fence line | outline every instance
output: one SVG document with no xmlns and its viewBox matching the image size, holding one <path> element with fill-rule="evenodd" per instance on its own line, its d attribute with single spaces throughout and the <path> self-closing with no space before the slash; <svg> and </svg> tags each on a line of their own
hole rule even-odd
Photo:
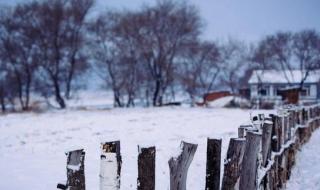
<svg viewBox="0 0 320 190">
<path fill-rule="evenodd" d="M 222 176 L 220 175 L 221 151 L 222 139 L 207 139 L 206 178 L 205 190 L 228 190 L 232 189 L 247 190 L 258 190 L 281 189 L 285 187 L 286 182 L 290 177 L 292 169 L 295 163 L 295 158 L 298 151 L 310 138 L 314 130 L 320 127 L 320 105 L 305 107 L 293 107 L 279 110 L 277 114 L 272 114 L 268 115 L 260 114 L 254 117 L 251 125 L 246 125 L 238 127 L 238 138 L 231 138 L 224 164 L 224 171 Z M 100 165 L 100 190 L 116 190 L 120 189 L 120 184 L 121 166 L 122 162 L 120 152 L 120 141 L 102 143 L 101 148 L 102 151 Z M 170 170 L 170 190 L 186 190 L 187 172 L 197 148 L 197 144 L 192 144 L 185 142 L 181 142 L 181 154 L 175 158 L 171 158 L 168 162 Z M 142 148 L 138 147 L 139 152 L 138 159 L 138 167 L 137 190 L 155 190 L 155 165 L 156 147 Z M 67 152 L 67 182 L 64 184 L 58 184 L 57 188 L 61 189 L 80 190 L 85 190 L 84 160 L 85 154 L 83 149 Z M 222 183 L 220 189 L 220 178 L 222 177 Z"/>
</svg>

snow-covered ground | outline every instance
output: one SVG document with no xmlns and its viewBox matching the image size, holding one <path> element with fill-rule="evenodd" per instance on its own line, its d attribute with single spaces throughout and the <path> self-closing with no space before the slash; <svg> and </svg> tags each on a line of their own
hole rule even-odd
<svg viewBox="0 0 320 190">
<path fill-rule="evenodd" d="M 287 184 L 287 190 L 319 190 L 320 188 L 320 133 L 319 129 L 314 132 L 309 142 L 302 147 L 302 151 L 297 154 L 295 167 L 293 168 L 291 177 Z"/>
<path fill-rule="evenodd" d="M 65 151 L 78 147 L 83 147 L 86 151 L 85 168 L 87 189 L 98 189 L 99 185 L 100 149 L 100 142 L 116 140 L 121 140 L 121 151 L 123 158 L 121 181 L 121 190 L 136 189 L 138 145 L 145 146 L 155 145 L 157 149 L 156 156 L 156 190 L 164 190 L 169 188 L 169 172 L 168 161 L 171 156 L 177 153 L 181 140 L 199 144 L 198 149 L 189 170 L 187 185 L 190 190 L 204 189 L 205 181 L 206 141 L 207 137 L 223 139 L 223 155 L 225 155 L 229 138 L 237 136 L 237 127 L 241 124 L 249 121 L 251 111 L 247 110 L 218 108 L 216 109 L 198 108 L 144 108 L 97 110 L 82 110 L 50 111 L 43 113 L 23 113 L 0 116 L 0 189 L 11 190 L 18 189 L 31 190 L 55 189 L 57 183 L 66 179 L 66 160 Z"/>
</svg>

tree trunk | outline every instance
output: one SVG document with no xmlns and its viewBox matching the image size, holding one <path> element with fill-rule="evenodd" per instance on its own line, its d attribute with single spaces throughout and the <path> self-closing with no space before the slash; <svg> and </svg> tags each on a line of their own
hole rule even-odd
<svg viewBox="0 0 320 190">
<path fill-rule="evenodd" d="M 59 105 L 61 109 L 65 109 L 66 107 L 65 101 L 64 100 L 61 95 L 60 88 L 59 84 L 58 79 L 54 79 L 53 83 L 54 81 L 55 96 L 56 100 Z"/>
<path fill-rule="evenodd" d="M 16 75 L 18 87 L 18 93 L 20 105 L 22 110 L 25 110 L 24 102 L 23 97 L 23 86 L 19 73 L 16 72 Z"/>
<path fill-rule="evenodd" d="M 71 87 L 74 74 L 75 66 L 75 52 L 72 56 L 70 65 L 70 69 L 68 73 L 66 84 L 66 90 L 65 97 L 66 99 L 70 99 L 71 97 Z"/>
<path fill-rule="evenodd" d="M 7 111 L 6 110 L 5 100 L 3 96 L 0 96 L 1 109 L 3 113 Z"/>
<path fill-rule="evenodd" d="M 29 71 L 28 70 L 27 75 L 28 75 L 27 80 L 25 92 L 25 104 L 23 110 L 29 110 L 30 93 L 31 81 L 32 83 L 31 75 Z"/>
<path fill-rule="evenodd" d="M 112 90 L 114 91 L 114 107 L 123 107 L 123 104 L 122 104 L 118 90 L 114 90 L 116 89 Z"/>
<path fill-rule="evenodd" d="M 160 86 L 161 82 L 158 80 L 156 80 L 155 86 L 155 90 L 153 96 L 153 105 L 154 107 L 158 106 L 158 102 L 160 90 L 161 87 Z"/>
</svg>

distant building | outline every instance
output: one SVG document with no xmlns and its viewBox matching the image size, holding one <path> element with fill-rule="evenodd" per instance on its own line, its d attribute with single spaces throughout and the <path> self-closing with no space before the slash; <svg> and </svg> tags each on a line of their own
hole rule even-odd
<svg viewBox="0 0 320 190">
<path fill-rule="evenodd" d="M 300 70 L 287 71 L 271 70 L 254 70 L 248 82 L 250 89 L 250 96 L 251 100 L 260 100 L 266 102 L 272 102 L 276 103 L 282 101 L 283 92 L 288 92 L 288 89 L 295 89 L 299 88 L 302 80 L 305 75 L 305 73 Z M 314 71 L 310 71 L 308 76 L 304 81 L 302 90 L 299 93 L 299 102 L 304 103 L 319 102 L 320 98 L 320 70 L 316 70 Z"/>
<path fill-rule="evenodd" d="M 202 106 L 207 105 L 211 102 L 223 97 L 229 96 L 233 95 L 228 91 L 218 91 L 216 92 L 212 92 L 204 94 L 203 99 L 203 101 L 201 102 L 195 103 L 199 106 Z"/>
</svg>

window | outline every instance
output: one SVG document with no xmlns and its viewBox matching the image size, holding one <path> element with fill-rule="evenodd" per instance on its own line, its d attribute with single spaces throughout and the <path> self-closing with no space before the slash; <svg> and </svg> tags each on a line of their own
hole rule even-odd
<svg viewBox="0 0 320 190">
<path fill-rule="evenodd" d="M 260 88 L 259 91 L 259 95 L 266 96 L 268 96 L 270 94 L 269 91 L 269 86 L 264 86 Z"/>
<path fill-rule="evenodd" d="M 285 86 L 283 85 L 276 85 L 275 84 L 274 89 L 273 93 L 274 91 L 274 96 L 281 96 L 283 90 Z"/>
<path fill-rule="evenodd" d="M 265 89 L 260 89 L 259 92 L 260 95 L 266 96 L 267 94 L 267 90 Z"/>
<path fill-rule="evenodd" d="M 302 87 L 304 88 L 300 91 L 300 95 L 303 96 L 310 96 L 310 88 L 308 87 Z"/>
<path fill-rule="evenodd" d="M 283 87 L 282 86 L 278 86 L 280 87 L 277 87 L 276 91 L 276 95 L 279 96 L 281 96 Z"/>
</svg>

